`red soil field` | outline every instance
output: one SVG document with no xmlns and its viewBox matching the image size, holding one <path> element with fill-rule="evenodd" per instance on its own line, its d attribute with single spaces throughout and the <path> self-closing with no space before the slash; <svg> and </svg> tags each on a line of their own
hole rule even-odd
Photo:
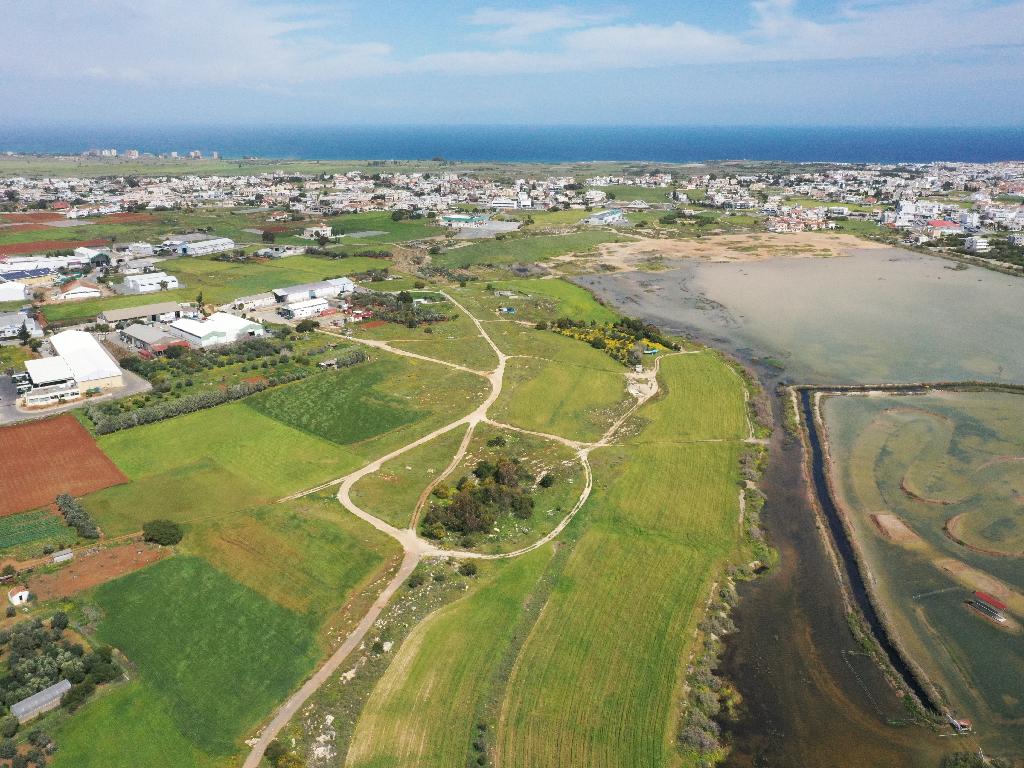
<svg viewBox="0 0 1024 768">
<path fill-rule="evenodd" d="M 0 214 L 0 223 L 40 222 L 61 220 L 65 217 L 61 213 L 41 211 L 41 212 L 10 213 Z"/>
<path fill-rule="evenodd" d="M 63 414 L 51 419 L 44 419 L 0 428 L 0 516 L 31 510 L 53 502 L 57 495 L 64 492 L 79 496 L 111 486 L 127 482 L 127 478 L 99 448 L 95 441 L 71 414 Z"/>
<path fill-rule="evenodd" d="M 387 321 L 381 320 L 375 320 L 371 321 L 368 321 L 361 323 L 360 327 L 366 329 L 371 329 L 379 327 L 385 325 Z"/>
<path fill-rule="evenodd" d="M 91 247 L 105 245 L 109 245 L 110 241 L 106 239 L 95 239 L 91 240 L 48 240 L 0 245 L 0 256 L 11 255 L 41 253 L 56 250 L 69 250 L 78 247 Z"/>
<path fill-rule="evenodd" d="M 29 578 L 29 588 L 40 601 L 68 597 L 131 572 L 138 570 L 170 554 L 171 550 L 140 542 L 133 542 L 111 547 L 96 547 L 77 551 L 71 563 L 53 572 Z"/>
</svg>

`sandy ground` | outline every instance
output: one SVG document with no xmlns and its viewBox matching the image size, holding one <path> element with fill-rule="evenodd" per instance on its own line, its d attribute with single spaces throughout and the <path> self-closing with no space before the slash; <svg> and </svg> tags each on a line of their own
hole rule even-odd
<svg viewBox="0 0 1024 768">
<path fill-rule="evenodd" d="M 852 249 L 879 249 L 887 246 L 850 235 L 825 232 L 813 232 L 782 234 L 764 232 L 739 235 L 724 235 L 677 239 L 643 238 L 621 243 L 600 244 L 590 256 L 603 265 L 617 269 L 628 270 L 683 259 L 699 259 L 709 261 L 760 261 L 775 258 L 818 258 L 842 256 Z M 568 256 L 553 261 L 577 261 L 579 257 Z"/>
<path fill-rule="evenodd" d="M 169 549 L 139 542 L 131 542 L 126 544 L 110 547 L 99 547 L 77 551 L 71 563 L 53 572 L 29 578 L 29 588 L 41 601 L 70 596 L 139 569 L 162 558 L 170 553 Z"/>
<path fill-rule="evenodd" d="M 953 558 L 942 558 L 935 561 L 936 565 L 949 574 L 957 581 L 972 590 L 985 591 L 1005 603 L 1010 611 L 1018 615 L 1024 616 L 1024 595 L 1000 580 L 967 564 Z"/>
<path fill-rule="evenodd" d="M 920 547 L 925 546 L 924 540 L 906 524 L 902 519 L 895 515 L 886 513 L 877 513 L 870 516 L 875 525 L 886 538 L 896 543 L 910 547 Z"/>
</svg>

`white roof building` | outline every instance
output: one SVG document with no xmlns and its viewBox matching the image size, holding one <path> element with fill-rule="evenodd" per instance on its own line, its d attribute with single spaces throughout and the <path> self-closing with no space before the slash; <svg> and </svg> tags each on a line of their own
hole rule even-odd
<svg viewBox="0 0 1024 768">
<path fill-rule="evenodd" d="M 118 387 L 123 385 L 122 372 L 115 361 L 91 334 L 78 330 L 69 330 L 53 335 L 50 340 L 56 352 L 67 364 L 77 382 L 84 387 Z"/>
<path fill-rule="evenodd" d="M 136 275 L 131 275 L 125 278 L 124 285 L 126 291 L 134 294 L 157 292 L 165 289 L 170 290 L 179 287 L 177 278 L 164 272 L 155 272 Z"/>
<path fill-rule="evenodd" d="M 262 325 L 228 313 L 217 312 L 203 321 L 184 318 L 175 321 L 169 325 L 170 333 L 184 340 L 194 347 L 207 347 L 234 342 L 250 337 L 262 337 L 267 333 Z"/>
<path fill-rule="evenodd" d="M 24 364 L 34 386 L 47 386 L 57 383 L 73 380 L 74 376 L 67 362 L 62 357 L 50 357 L 26 360 Z"/>
<path fill-rule="evenodd" d="M 17 301 L 24 301 L 28 295 L 27 288 L 23 283 L 11 281 L 6 281 L 0 278 L 0 302 Z"/>
</svg>

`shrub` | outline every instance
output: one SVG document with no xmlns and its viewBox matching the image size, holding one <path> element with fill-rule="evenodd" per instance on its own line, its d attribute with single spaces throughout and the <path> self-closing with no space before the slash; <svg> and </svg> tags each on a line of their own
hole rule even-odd
<svg viewBox="0 0 1024 768">
<path fill-rule="evenodd" d="M 406 582 L 408 587 L 411 589 L 414 589 L 420 586 L 424 583 L 424 578 L 422 574 L 418 573 L 413 573 Z"/>
<path fill-rule="evenodd" d="M 6 715 L 0 722 L 0 736 L 9 739 L 17 733 L 19 725 L 18 718 L 12 715 Z"/>
<path fill-rule="evenodd" d="M 17 753 L 17 748 L 13 739 L 9 738 L 5 738 L 0 744 L 0 758 L 9 759 L 14 757 Z"/>
<path fill-rule="evenodd" d="M 555 483 L 555 478 L 553 474 L 549 473 L 545 473 L 541 478 L 539 482 L 539 485 L 544 488 L 549 488 Z"/>
<path fill-rule="evenodd" d="M 178 524 L 168 520 L 159 519 L 146 522 L 143 526 L 143 534 L 144 540 L 164 546 L 174 545 L 180 542 L 183 536 L 183 528 Z"/>
<path fill-rule="evenodd" d="M 94 522 L 80 502 L 68 494 L 62 493 L 55 498 L 57 506 L 68 525 L 75 529 L 81 537 L 91 539 L 99 538 L 100 533 Z"/>
<path fill-rule="evenodd" d="M 460 574 L 467 577 L 475 577 L 478 573 L 478 568 L 475 562 L 469 561 L 460 565 L 459 570 Z"/>
</svg>

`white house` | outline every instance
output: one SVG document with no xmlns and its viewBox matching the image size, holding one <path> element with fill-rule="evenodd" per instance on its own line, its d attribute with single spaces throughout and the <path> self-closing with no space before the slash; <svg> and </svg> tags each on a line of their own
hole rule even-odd
<svg viewBox="0 0 1024 768">
<path fill-rule="evenodd" d="M 127 293 L 138 294 L 156 292 L 163 290 L 169 290 L 177 288 L 179 284 L 176 277 L 161 271 L 127 276 L 124 281 L 124 288 Z"/>
<path fill-rule="evenodd" d="M 318 226 L 308 227 L 303 230 L 302 237 L 308 239 L 317 239 L 321 237 L 331 238 L 333 235 L 331 226 L 321 222 Z"/>
<path fill-rule="evenodd" d="M 320 298 L 314 298 L 288 304 L 279 310 L 280 314 L 289 319 L 300 319 L 318 316 L 323 312 L 328 309 L 329 305 L 326 299 Z"/>
<path fill-rule="evenodd" d="M 11 338 L 17 337 L 23 325 L 26 327 L 32 337 L 43 337 L 43 332 L 35 319 L 22 312 L 10 312 L 6 313 L 0 313 L 0 339 Z"/>
<path fill-rule="evenodd" d="M 15 606 L 22 605 L 28 602 L 30 593 L 26 586 L 17 586 L 8 591 L 8 598 L 10 603 Z"/>
<path fill-rule="evenodd" d="M 989 242 L 985 237 L 978 236 L 967 237 L 965 241 L 965 248 L 972 253 L 985 253 L 991 250 L 991 246 Z"/>
<path fill-rule="evenodd" d="M 240 341 L 246 338 L 263 336 L 267 333 L 262 325 L 228 313 L 217 312 L 204 320 L 196 320 L 185 318 L 177 320 L 170 324 L 169 333 L 183 340 L 193 347 L 203 348 Z"/>
</svg>

